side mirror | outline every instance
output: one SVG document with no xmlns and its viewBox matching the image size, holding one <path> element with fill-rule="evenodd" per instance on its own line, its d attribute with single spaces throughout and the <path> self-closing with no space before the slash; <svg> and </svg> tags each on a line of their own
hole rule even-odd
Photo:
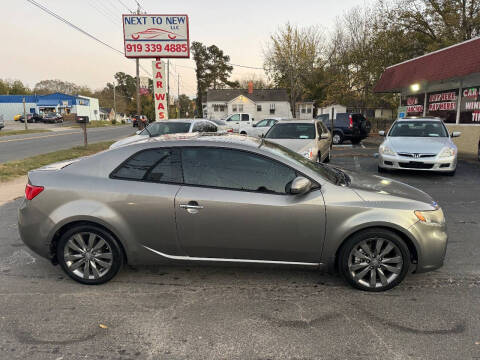
<svg viewBox="0 0 480 360">
<path fill-rule="evenodd" d="M 378 132 L 379 136 L 383 136 L 381 137 L 385 136 L 385 131 L 380 131 Z"/>
<path fill-rule="evenodd" d="M 311 188 L 312 184 L 310 180 L 304 177 L 296 177 L 292 182 L 290 189 L 290 193 L 293 194 L 297 194 L 299 195 L 307 193 Z"/>
<path fill-rule="evenodd" d="M 320 139 L 327 139 L 329 138 L 329 134 L 327 133 L 323 133 L 320 135 Z"/>
<path fill-rule="evenodd" d="M 456 137 L 460 137 L 461 136 L 461 132 L 455 131 L 453 132 L 452 132 L 451 136 L 452 138 Z"/>
</svg>

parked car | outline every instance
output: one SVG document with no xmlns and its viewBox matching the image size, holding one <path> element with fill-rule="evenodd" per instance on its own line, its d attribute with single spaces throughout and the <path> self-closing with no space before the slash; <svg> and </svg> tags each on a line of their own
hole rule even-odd
<svg viewBox="0 0 480 360">
<path fill-rule="evenodd" d="M 219 120 L 210 119 L 211 122 L 215 123 L 215 124 L 217 127 L 217 129 L 219 132 L 222 131 L 232 132 L 232 130 L 228 125 L 226 121 L 221 119 Z"/>
<path fill-rule="evenodd" d="M 51 112 L 53 113 L 48 113 L 43 116 L 43 122 L 46 123 L 58 123 L 63 122 L 63 116 L 57 113 Z"/>
<path fill-rule="evenodd" d="M 419 273 L 442 267 L 447 243 L 447 236 L 443 212 L 430 196 L 420 190 L 393 180 L 343 170 L 310 161 L 287 148 L 264 139 L 228 134 L 216 135 L 176 134 L 107 151 L 75 161 L 68 161 L 29 172 L 25 197 L 19 208 L 18 229 L 23 242 L 33 251 L 57 264 L 73 279 L 83 284 L 100 284 L 112 279 L 124 263 L 134 265 L 178 262 L 249 263 L 307 266 L 314 268 L 338 269 L 351 286 L 368 291 L 383 291 L 397 286 L 411 269 Z"/>
<path fill-rule="evenodd" d="M 331 148 L 332 138 L 330 133 L 323 123 L 319 120 L 289 120 L 277 122 L 266 134 L 265 138 L 271 141 L 284 146 L 300 154 L 310 160 L 318 162 L 329 162 L 331 155 Z"/>
<path fill-rule="evenodd" d="M 461 135 L 461 132 L 453 132 L 450 135 L 441 118 L 429 118 L 425 117 L 417 118 L 406 118 L 395 120 L 387 134 L 383 131 L 378 132 L 382 136 L 387 136 L 379 148 L 378 171 L 382 172 L 386 170 L 401 169 L 430 171 L 443 172 L 449 175 L 454 175 L 456 171 L 457 161 L 457 148 L 452 139 Z"/>
<path fill-rule="evenodd" d="M 145 127 L 146 126 L 150 123 L 149 122 L 148 118 L 144 115 L 136 115 L 132 117 L 132 126 L 134 127 L 138 127 L 138 121 L 142 121 Z"/>
<path fill-rule="evenodd" d="M 5 122 L 3 116 L 4 115 L 0 115 L 0 130 L 4 128 L 5 126 Z"/>
<path fill-rule="evenodd" d="M 263 137 L 271 127 L 277 123 L 280 119 L 281 118 L 269 118 L 260 121 L 251 125 L 245 125 L 241 124 L 239 128 L 239 133 L 245 135 L 260 137 Z"/>
<path fill-rule="evenodd" d="M 233 132 L 238 133 L 241 126 L 249 126 L 253 125 L 254 121 L 254 119 L 251 114 L 245 113 L 236 113 L 228 116 L 224 119 L 228 125 L 229 129 Z"/>
<path fill-rule="evenodd" d="M 39 114 L 35 113 L 31 114 L 30 112 L 28 115 L 27 113 L 27 123 L 33 123 L 42 122 L 43 120 L 43 116 Z M 21 115 L 18 120 L 19 121 L 23 123 L 25 122 L 24 116 L 22 115 Z"/>
<path fill-rule="evenodd" d="M 371 129 L 371 124 L 362 114 L 356 113 L 337 113 L 334 120 L 333 139 L 333 144 L 337 145 L 342 143 L 346 140 L 350 140 L 353 144 L 357 144 L 362 140 L 368 137 Z M 330 115 L 328 114 L 324 114 L 317 116 L 317 119 L 322 120 L 322 121 L 332 133 Z"/>
<path fill-rule="evenodd" d="M 175 120 L 170 120 L 154 122 L 149 125 L 144 129 L 140 131 L 137 131 L 136 135 L 131 136 L 120 140 L 114 143 L 109 147 L 112 149 L 118 147 L 127 145 L 153 137 L 157 137 L 168 134 L 201 132 L 212 132 L 214 133 L 218 131 L 217 125 L 211 121 L 202 119 L 177 119 Z"/>
</svg>

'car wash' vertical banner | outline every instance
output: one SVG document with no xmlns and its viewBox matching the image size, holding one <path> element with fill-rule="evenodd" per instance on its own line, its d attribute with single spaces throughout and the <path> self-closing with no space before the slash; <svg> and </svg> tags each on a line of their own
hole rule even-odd
<svg viewBox="0 0 480 360">
<path fill-rule="evenodd" d="M 166 89 L 165 64 L 161 61 L 152 61 L 153 71 L 153 83 L 155 103 L 155 117 L 156 121 L 168 119 L 167 100 Z"/>
</svg>

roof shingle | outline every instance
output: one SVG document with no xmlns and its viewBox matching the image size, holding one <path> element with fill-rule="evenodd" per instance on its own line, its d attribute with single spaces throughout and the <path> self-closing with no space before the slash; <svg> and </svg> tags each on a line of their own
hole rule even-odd
<svg viewBox="0 0 480 360">
<path fill-rule="evenodd" d="M 480 38 L 475 38 L 419 57 L 407 61 L 387 68 L 374 88 L 374 92 L 399 92 L 404 89 L 415 83 L 439 81 L 461 77 L 480 72 Z"/>
</svg>

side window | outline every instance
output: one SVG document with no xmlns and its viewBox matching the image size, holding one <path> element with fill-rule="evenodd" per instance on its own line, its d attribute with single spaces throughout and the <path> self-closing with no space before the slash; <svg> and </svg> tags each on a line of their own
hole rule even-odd
<svg viewBox="0 0 480 360">
<path fill-rule="evenodd" d="M 217 132 L 217 126 L 207 122 L 205 124 L 205 132 Z"/>
<path fill-rule="evenodd" d="M 232 115 L 229 119 L 228 117 L 227 121 L 240 121 L 240 114 L 236 114 Z"/>
<path fill-rule="evenodd" d="M 181 167 L 177 150 L 166 148 L 160 148 L 142 151 L 137 153 L 112 172 L 111 177 L 115 179 L 132 180 L 155 182 L 182 183 Z"/>
<path fill-rule="evenodd" d="M 230 149 L 218 148 L 184 148 L 182 151 L 182 162 L 185 184 L 223 188 L 235 190 L 257 191 L 264 193 L 286 194 L 289 186 L 296 176 L 296 172 L 290 168 L 280 163 L 257 155 L 242 151 Z"/>
<path fill-rule="evenodd" d="M 317 129 L 318 135 L 320 135 L 324 132 L 322 126 L 321 127 L 321 122 L 317 122 Z"/>
<path fill-rule="evenodd" d="M 192 129 L 192 132 L 205 132 L 205 122 L 200 121 L 195 123 Z"/>
<path fill-rule="evenodd" d="M 249 121 L 250 119 L 249 115 L 247 114 L 241 114 L 241 121 Z"/>
</svg>

